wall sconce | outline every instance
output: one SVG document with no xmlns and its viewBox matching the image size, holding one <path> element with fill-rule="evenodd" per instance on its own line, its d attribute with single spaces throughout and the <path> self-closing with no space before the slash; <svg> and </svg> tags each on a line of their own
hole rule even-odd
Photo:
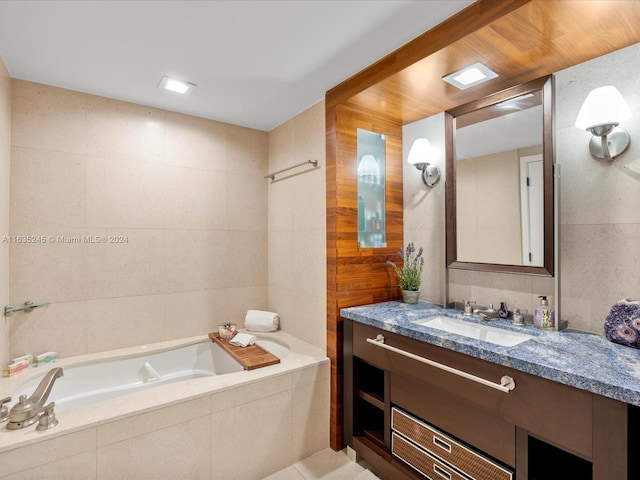
<svg viewBox="0 0 640 480">
<path fill-rule="evenodd" d="M 426 160 L 433 156 L 433 149 L 428 139 L 424 138 L 418 138 L 413 143 L 409 152 L 408 159 L 408 163 L 414 166 L 419 170 L 422 171 L 422 180 L 427 186 L 432 187 L 440 180 L 441 172 L 437 165 L 431 164 Z"/>
<path fill-rule="evenodd" d="M 593 135 L 589 145 L 590 153 L 597 158 L 603 158 L 610 161 L 625 151 L 630 142 L 629 134 L 624 130 L 618 127 L 619 123 L 630 116 L 629 107 L 620 93 L 614 86 L 605 86 L 593 90 L 589 93 L 580 110 L 575 124 L 577 128 L 585 129 Z"/>
</svg>

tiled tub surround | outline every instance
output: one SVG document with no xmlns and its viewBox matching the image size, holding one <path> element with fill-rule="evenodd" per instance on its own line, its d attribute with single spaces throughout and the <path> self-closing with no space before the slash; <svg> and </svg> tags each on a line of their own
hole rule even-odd
<svg viewBox="0 0 640 480">
<path fill-rule="evenodd" d="M 105 479 L 115 478 L 258 479 L 269 475 L 328 446 L 329 382 L 329 362 L 323 351 L 284 332 L 259 334 L 290 346 L 291 351 L 279 364 L 254 370 L 188 380 L 134 393 L 70 411 L 57 413 L 59 424 L 51 430 L 38 433 L 33 426 L 15 432 L 0 428 L 0 478 Z M 75 363 L 101 360 L 113 356 L 124 356 L 177 347 L 207 339 L 203 336 L 59 360 L 54 366 L 64 367 Z M 32 375 L 38 375 L 37 368 L 33 371 L 0 381 L 0 392 L 7 396 Z"/>
<path fill-rule="evenodd" d="M 524 327 L 512 326 L 509 319 L 492 320 L 488 325 L 528 334 L 535 338 L 511 347 L 505 347 L 430 328 L 413 322 L 417 320 L 437 315 L 463 319 L 467 321 L 488 324 L 477 316 L 465 317 L 462 312 L 443 308 L 424 301 L 412 306 L 401 302 L 387 302 L 377 304 L 341 309 L 341 315 L 345 318 L 501 365 L 627 403 L 640 407 L 640 369 L 634 367 L 640 363 L 640 350 L 611 343 L 604 336 L 569 329 L 558 332 L 539 330 L 528 324 Z"/>
</svg>

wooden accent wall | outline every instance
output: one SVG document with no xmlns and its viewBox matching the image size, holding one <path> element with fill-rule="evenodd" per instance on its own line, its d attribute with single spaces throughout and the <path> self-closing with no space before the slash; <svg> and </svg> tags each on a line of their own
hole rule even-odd
<svg viewBox="0 0 640 480">
<path fill-rule="evenodd" d="M 327 348 L 331 363 L 331 447 L 337 450 L 342 448 L 342 323 L 339 312 L 341 308 L 398 299 L 402 296 L 393 271 L 386 261 L 399 261 L 398 251 L 402 248 L 403 234 L 402 150 L 401 123 L 379 112 L 372 112 L 344 103 L 326 110 L 327 144 L 333 146 L 327 150 Z M 357 135 L 358 128 L 386 135 L 386 248 L 358 248 Z"/>
</svg>

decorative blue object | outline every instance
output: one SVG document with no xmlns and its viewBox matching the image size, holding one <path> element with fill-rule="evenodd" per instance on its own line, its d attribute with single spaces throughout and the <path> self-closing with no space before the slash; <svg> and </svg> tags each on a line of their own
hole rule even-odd
<svg viewBox="0 0 640 480">
<path fill-rule="evenodd" d="M 636 348 L 640 348 L 640 302 L 627 300 L 622 300 L 613 305 L 605 320 L 604 331 L 606 338 L 612 342 Z"/>
<path fill-rule="evenodd" d="M 508 318 L 508 308 L 506 304 L 506 302 L 501 302 L 500 305 L 500 307 L 498 311 L 498 315 L 499 317 L 504 319 Z"/>
</svg>

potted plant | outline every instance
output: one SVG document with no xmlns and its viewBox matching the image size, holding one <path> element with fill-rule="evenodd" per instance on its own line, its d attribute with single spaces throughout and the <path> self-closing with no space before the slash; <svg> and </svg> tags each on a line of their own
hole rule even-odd
<svg viewBox="0 0 640 480">
<path fill-rule="evenodd" d="M 421 246 L 416 255 L 416 251 L 413 242 L 410 242 L 404 250 L 400 249 L 399 254 L 403 261 L 403 266 L 399 267 L 391 260 L 386 262 L 393 267 L 399 279 L 399 284 L 403 293 L 403 298 L 406 303 L 417 303 L 420 295 L 421 275 L 424 266 L 423 249 Z"/>
</svg>

